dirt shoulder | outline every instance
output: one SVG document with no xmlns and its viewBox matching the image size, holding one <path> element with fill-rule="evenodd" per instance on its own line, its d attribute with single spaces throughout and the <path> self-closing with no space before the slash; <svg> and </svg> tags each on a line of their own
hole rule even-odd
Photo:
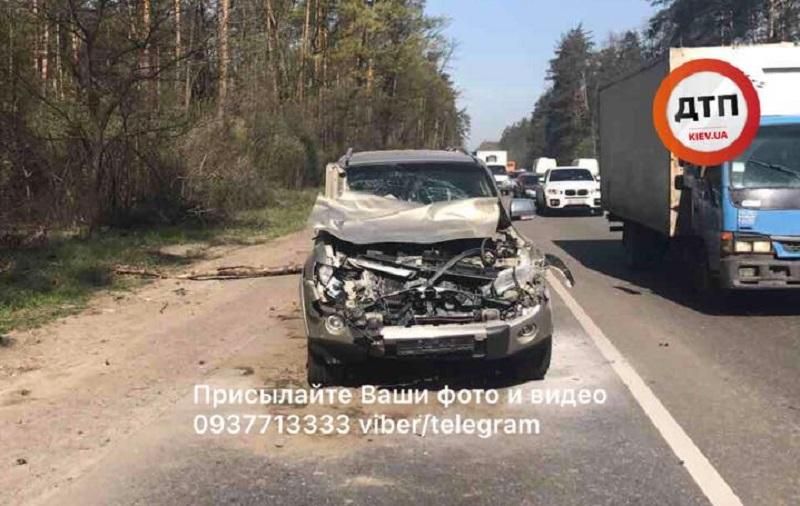
<svg viewBox="0 0 800 506">
<path fill-rule="evenodd" d="M 225 361 L 250 342 L 268 334 L 273 336 L 275 353 L 298 353 L 298 340 L 289 340 L 291 332 L 279 328 L 297 321 L 296 277 L 221 281 L 160 280 L 127 294 L 108 294 L 95 298 L 86 310 L 33 330 L 11 332 L 9 346 L 0 347 L 0 447 L 7 472 L 0 475 L 0 503 L 24 503 L 75 479 L 111 450 L 114 443 L 153 421 L 189 391 L 192 385 L 223 367 L 238 367 Z M 222 252 L 213 260 L 193 265 L 190 270 L 212 269 L 224 265 L 251 265 L 276 266 L 304 260 L 310 243 L 310 231 L 301 231 L 262 245 L 243 247 Z M 242 374 L 252 374 L 251 365 L 241 364 Z"/>
</svg>

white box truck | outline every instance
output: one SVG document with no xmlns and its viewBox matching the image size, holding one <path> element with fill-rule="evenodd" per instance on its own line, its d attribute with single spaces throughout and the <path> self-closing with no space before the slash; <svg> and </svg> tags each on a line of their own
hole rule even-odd
<svg viewBox="0 0 800 506">
<path fill-rule="evenodd" d="M 546 173 L 547 171 L 556 167 L 557 163 L 556 159 L 552 158 L 543 157 L 539 157 L 534 160 L 533 167 L 533 172 L 540 175 Z"/>
<path fill-rule="evenodd" d="M 729 47 L 673 48 L 660 60 L 601 89 L 599 99 L 600 168 L 603 203 L 610 220 L 622 222 L 624 248 L 631 266 L 658 266 L 668 248 L 677 248 L 698 288 L 718 294 L 730 290 L 765 289 L 800 289 L 800 92 L 800 47 L 792 43 Z M 652 103 L 661 82 L 672 70 L 689 61 L 701 58 L 712 58 L 727 61 L 745 72 L 754 83 L 760 97 L 762 114 L 759 133 L 750 148 L 736 160 L 730 160 L 717 167 L 696 167 L 682 163 L 662 145 L 653 126 Z"/>
<path fill-rule="evenodd" d="M 577 167 L 589 169 L 593 176 L 598 177 L 599 175 L 599 164 L 597 159 L 593 158 L 578 158 L 573 160 L 571 165 Z"/>
</svg>

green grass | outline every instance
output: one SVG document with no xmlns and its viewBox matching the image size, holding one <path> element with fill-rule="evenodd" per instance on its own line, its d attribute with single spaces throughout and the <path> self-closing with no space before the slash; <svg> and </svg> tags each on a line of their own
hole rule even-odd
<svg viewBox="0 0 800 506">
<path fill-rule="evenodd" d="M 212 246 L 230 244 L 246 245 L 262 243 L 274 238 L 303 228 L 318 190 L 313 189 L 301 191 L 283 191 L 275 204 L 267 208 L 242 212 L 224 224 L 205 227 L 180 227 L 176 226 L 100 232 L 87 240 L 65 234 L 61 237 L 50 240 L 45 246 L 21 250 L 0 250 L 0 334 L 10 330 L 34 327 L 61 316 L 74 313 L 82 309 L 93 294 L 103 290 L 126 290 L 142 282 L 114 276 L 113 269 L 116 265 L 125 264 L 157 269 L 177 268 L 203 258 L 202 249 L 193 251 L 186 255 L 166 255 L 160 250 L 167 246 L 200 243 Z"/>
</svg>

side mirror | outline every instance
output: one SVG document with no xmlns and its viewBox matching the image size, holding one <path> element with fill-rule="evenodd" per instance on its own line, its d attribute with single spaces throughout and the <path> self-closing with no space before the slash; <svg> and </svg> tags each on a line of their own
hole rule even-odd
<svg viewBox="0 0 800 506">
<path fill-rule="evenodd" d="M 511 200 L 509 212 L 510 218 L 513 220 L 522 219 L 520 220 L 531 219 L 536 215 L 536 209 L 533 199 L 515 198 Z"/>
<path fill-rule="evenodd" d="M 682 190 L 685 189 L 685 182 L 684 175 L 680 174 L 682 175 L 676 175 L 674 179 L 674 189 L 678 190 Z"/>
</svg>

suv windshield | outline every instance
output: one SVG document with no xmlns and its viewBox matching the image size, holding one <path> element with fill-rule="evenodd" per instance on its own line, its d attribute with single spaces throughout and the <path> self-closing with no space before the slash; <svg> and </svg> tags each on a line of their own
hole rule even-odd
<svg viewBox="0 0 800 506">
<path fill-rule="evenodd" d="M 349 167 L 346 172 L 349 190 L 425 204 L 436 202 L 494 196 L 493 187 L 482 167 L 476 164 L 462 163 L 413 163 L 409 164 L 381 165 L 361 165 Z"/>
<path fill-rule="evenodd" d="M 572 181 L 593 181 L 594 179 L 591 173 L 588 169 L 559 169 L 557 170 L 552 170 L 549 179 L 550 182 Z"/>
<path fill-rule="evenodd" d="M 523 175 L 525 176 L 521 176 L 517 179 L 521 182 L 521 184 L 527 187 L 528 186 L 535 186 L 539 181 L 539 176 L 535 175 Z"/>
<path fill-rule="evenodd" d="M 758 135 L 746 152 L 737 160 L 733 162 L 731 170 L 731 185 L 735 188 L 800 188 L 800 125 L 776 125 L 761 127 Z"/>
<path fill-rule="evenodd" d="M 488 167 L 493 175 L 497 176 L 498 175 L 507 175 L 507 171 L 505 166 L 503 165 L 488 165 Z"/>
</svg>

